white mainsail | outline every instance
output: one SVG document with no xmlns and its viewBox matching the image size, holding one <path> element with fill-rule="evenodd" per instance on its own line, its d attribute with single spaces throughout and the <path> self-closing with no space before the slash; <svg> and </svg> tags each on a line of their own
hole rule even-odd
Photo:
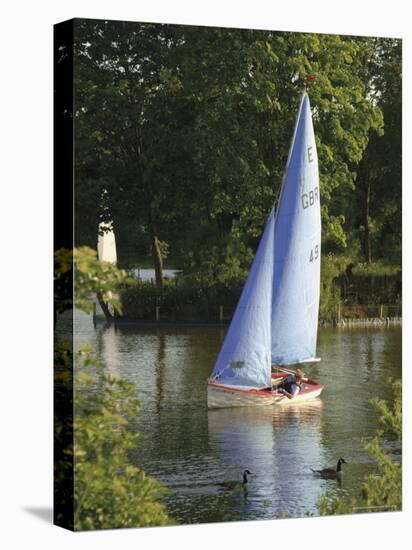
<svg viewBox="0 0 412 550">
<path fill-rule="evenodd" d="M 273 364 L 284 365 L 309 361 L 315 358 L 317 334 L 320 290 L 321 230 L 320 197 L 317 152 L 308 95 L 303 93 L 284 178 L 279 204 L 276 212 L 274 269 L 271 324 L 272 340 L 271 347 Z"/>
</svg>

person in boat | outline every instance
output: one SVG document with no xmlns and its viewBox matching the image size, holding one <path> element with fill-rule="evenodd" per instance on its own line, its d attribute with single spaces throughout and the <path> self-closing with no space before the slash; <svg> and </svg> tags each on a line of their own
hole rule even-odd
<svg viewBox="0 0 412 550">
<path fill-rule="evenodd" d="M 278 392 L 283 394 L 290 399 L 296 396 L 301 390 L 302 384 L 306 379 L 303 372 L 299 369 L 297 369 L 295 374 L 290 374 L 274 389 Z"/>
</svg>

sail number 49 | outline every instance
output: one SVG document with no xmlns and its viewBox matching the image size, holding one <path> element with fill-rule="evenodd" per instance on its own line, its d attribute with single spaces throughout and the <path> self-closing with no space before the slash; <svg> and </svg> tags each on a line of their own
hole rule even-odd
<svg viewBox="0 0 412 550">
<path fill-rule="evenodd" d="M 316 245 L 315 247 L 311 249 L 310 253 L 310 257 L 309 261 L 312 262 L 317 260 L 319 256 L 319 245 Z"/>
</svg>

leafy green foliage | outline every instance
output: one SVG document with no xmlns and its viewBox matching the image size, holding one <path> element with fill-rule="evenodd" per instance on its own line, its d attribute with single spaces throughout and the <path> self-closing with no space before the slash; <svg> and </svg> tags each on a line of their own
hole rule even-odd
<svg viewBox="0 0 412 550">
<path fill-rule="evenodd" d="M 356 179 L 351 203 L 352 209 L 347 211 L 346 232 L 357 236 L 361 244 L 363 259 L 369 263 L 374 259 L 381 258 L 394 264 L 400 265 L 401 243 L 401 163 L 402 153 L 401 146 L 402 120 L 402 46 L 400 40 L 390 39 L 375 39 L 357 38 L 356 40 L 361 47 L 363 60 L 363 79 L 366 84 L 368 97 L 380 109 L 383 119 L 383 127 L 377 132 L 370 132 L 368 143 L 362 157 L 355 167 Z"/>
<path fill-rule="evenodd" d="M 109 374 L 101 360 L 91 354 L 90 350 L 83 348 L 76 358 L 75 383 L 74 461 L 75 467 L 75 530 L 83 530 L 168 525 L 173 523 L 168 517 L 163 505 L 157 502 L 167 494 L 165 489 L 142 470 L 131 464 L 131 453 L 136 449 L 139 437 L 136 432 L 139 404 L 135 397 L 135 386 L 127 381 L 118 379 Z"/>
<path fill-rule="evenodd" d="M 66 249 L 61 249 L 55 252 L 55 280 L 58 286 L 55 295 L 55 302 L 58 313 L 62 313 L 66 310 L 74 307 L 90 314 L 93 310 L 93 297 L 97 295 L 107 304 L 112 306 L 116 312 L 121 313 L 121 304 L 116 296 L 117 292 L 127 284 L 131 284 L 132 280 L 127 276 L 126 272 L 117 268 L 109 262 L 103 262 L 98 260 L 96 251 L 88 247 L 80 247 L 73 251 Z M 74 269 L 74 305 L 73 300 L 72 286 L 69 279 L 73 276 Z"/>
<path fill-rule="evenodd" d="M 321 288 L 320 297 L 319 314 L 321 319 L 332 319 L 336 318 L 336 313 L 338 305 L 341 303 L 340 291 L 339 287 L 335 284 L 335 279 L 338 277 L 342 270 L 342 260 L 331 253 L 322 257 L 321 268 Z"/>
<path fill-rule="evenodd" d="M 210 299 L 217 298 L 226 292 L 240 289 L 245 280 L 253 258 L 252 250 L 237 239 L 232 239 L 224 245 L 219 246 L 208 242 L 201 244 L 196 251 L 188 253 L 183 268 L 184 274 L 183 278 L 185 283 L 190 286 L 196 287 L 207 293 Z"/>
<path fill-rule="evenodd" d="M 240 295 L 242 283 L 236 284 L 232 281 L 231 287 L 214 283 L 212 287 L 193 284 L 193 280 L 180 276 L 178 280 L 166 281 L 160 291 L 153 283 L 140 282 L 124 291 L 121 296 L 123 313 L 124 317 L 132 319 L 155 319 L 156 306 L 160 306 L 160 314 L 168 319 L 212 319 L 217 320 L 219 315 L 219 306 L 225 306 L 225 314 L 234 309 Z"/>
<path fill-rule="evenodd" d="M 388 387 L 392 388 L 394 398 L 391 402 L 376 398 L 371 400 L 371 404 L 379 414 L 380 423 L 384 426 L 382 430 L 378 430 L 374 438 L 365 444 L 365 449 L 376 461 L 375 472 L 365 476 L 362 486 L 361 494 L 357 497 L 350 498 L 324 497 L 318 503 L 320 515 L 343 514 L 362 512 L 393 510 L 400 510 L 402 506 L 402 464 L 393 459 L 388 451 L 383 448 L 384 437 L 400 442 L 402 437 L 402 406 L 401 381 L 388 380 Z"/>
<path fill-rule="evenodd" d="M 379 419 L 384 428 L 382 435 L 394 436 L 396 440 L 401 441 L 402 435 L 402 386 L 400 380 L 393 381 L 389 378 L 388 382 L 388 386 L 392 387 L 393 393 L 393 402 L 388 404 L 388 401 L 375 398 L 371 400 L 371 403 L 374 408 L 380 415 Z"/>
<path fill-rule="evenodd" d="M 368 277 L 373 276 L 378 277 L 391 276 L 400 274 L 401 268 L 399 265 L 388 264 L 382 260 L 369 263 L 358 263 L 354 266 L 353 271 L 354 276 L 363 276 Z"/>
<path fill-rule="evenodd" d="M 218 247 L 211 247 L 207 254 L 203 247 L 195 252 L 202 257 L 193 258 L 193 264 L 188 262 L 183 273 L 173 280 L 166 280 L 162 289 L 158 289 L 151 283 L 137 282 L 121 293 L 122 311 L 125 318 L 138 319 L 155 319 L 156 306 L 160 306 L 160 314 L 168 319 L 219 319 L 219 306 L 224 306 L 225 317 L 230 316 L 237 303 L 252 260 L 252 250 L 245 248 L 242 262 L 236 253 L 225 252 L 220 254 Z M 320 321 L 330 321 L 336 319 L 339 307 L 342 317 L 389 317 L 399 315 L 401 303 L 401 277 L 398 268 L 379 262 L 368 264 L 353 264 L 349 256 L 330 253 L 323 256 L 321 266 Z M 198 264 L 203 266 L 202 272 L 197 271 Z"/>
<path fill-rule="evenodd" d="M 346 266 L 335 280 L 335 285 L 340 287 L 341 296 L 345 305 L 377 305 L 386 304 L 390 306 L 400 306 L 402 295 L 402 280 L 400 268 L 383 262 L 360 263 L 355 265 L 347 260 Z"/>
<path fill-rule="evenodd" d="M 121 255 L 130 264 L 155 237 L 168 244 L 170 261 L 197 279 L 219 277 L 226 281 L 239 278 L 255 249 L 263 224 L 279 192 L 299 100 L 308 73 L 315 75 L 310 91 L 320 165 L 324 253 L 358 254 L 369 240 L 372 253 L 377 257 L 390 253 L 391 261 L 399 262 L 400 238 L 400 41 L 383 39 L 248 30 L 81 20 L 76 22 L 75 72 L 77 96 L 76 135 L 78 150 L 76 157 L 76 206 L 79 244 L 91 244 L 98 222 L 113 220 Z"/>
<path fill-rule="evenodd" d="M 55 348 L 55 481 L 58 497 L 56 516 L 58 522 L 78 530 L 164 525 L 173 524 L 160 501 L 167 492 L 163 487 L 134 464 L 133 455 L 138 443 L 139 436 L 136 430 L 139 406 L 134 385 L 127 381 L 113 377 L 103 362 L 95 354 L 90 346 L 83 345 L 76 354 L 68 343 L 57 342 Z M 108 263 L 98 261 L 96 252 L 86 247 L 81 247 L 73 252 L 61 249 L 55 253 L 56 279 L 62 285 L 75 267 L 74 307 L 90 314 L 94 294 L 101 296 L 105 302 L 120 312 L 120 304 L 112 294 L 130 282 L 125 273 Z M 58 303 L 58 310 L 63 311 L 73 307 L 73 300 L 63 298 Z M 73 518 L 73 495 L 70 489 L 70 479 L 74 480 L 74 523 Z"/>
</svg>

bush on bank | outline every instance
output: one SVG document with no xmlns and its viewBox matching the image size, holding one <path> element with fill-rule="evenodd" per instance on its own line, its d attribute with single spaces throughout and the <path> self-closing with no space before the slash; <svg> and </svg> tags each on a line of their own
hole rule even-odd
<svg viewBox="0 0 412 550">
<path fill-rule="evenodd" d="M 194 319 L 217 320 L 223 314 L 224 319 L 230 318 L 239 299 L 244 281 L 238 277 L 227 277 L 223 280 L 216 280 L 212 278 L 204 278 L 200 281 L 191 277 L 179 275 L 176 279 L 166 280 L 162 289 L 157 288 L 154 283 L 137 281 L 121 293 L 123 317 L 130 319 L 152 320 L 156 318 L 156 307 L 159 307 L 160 317 L 171 320 L 190 320 Z M 402 294 L 401 275 L 399 269 L 381 264 L 365 267 L 351 263 L 349 258 L 329 254 L 322 257 L 321 271 L 320 320 L 330 321 L 337 318 L 338 307 L 344 317 L 346 309 L 348 317 L 379 317 L 381 304 L 395 306 L 393 315 L 399 315 Z M 385 316 L 391 316 L 391 309 L 386 307 L 383 312 Z"/>
</svg>

